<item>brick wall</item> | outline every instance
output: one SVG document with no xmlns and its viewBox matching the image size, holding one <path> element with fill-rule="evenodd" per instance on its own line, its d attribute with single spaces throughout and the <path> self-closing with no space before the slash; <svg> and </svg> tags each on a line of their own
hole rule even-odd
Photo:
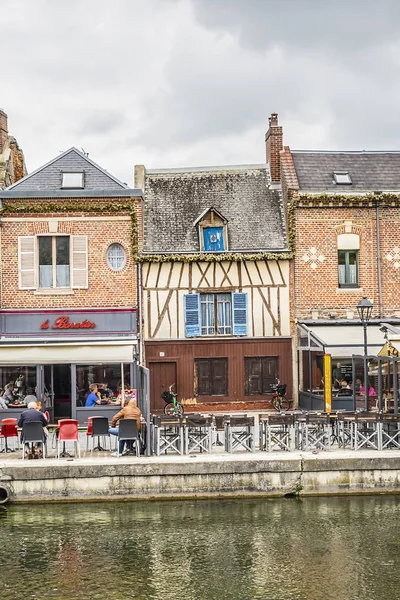
<svg viewBox="0 0 400 600">
<path fill-rule="evenodd" d="M 329 318 L 329 313 L 336 313 L 338 318 L 350 318 L 348 312 L 354 311 L 353 318 L 358 318 L 355 308 L 362 296 L 366 295 L 375 305 L 373 316 L 379 317 L 379 297 L 378 288 L 375 207 L 322 207 L 297 207 L 295 220 L 296 234 L 296 251 L 294 281 L 294 312 L 297 319 Z M 400 297 L 398 292 L 400 281 L 400 208 L 382 207 L 380 221 L 382 289 L 383 297 L 383 316 L 400 316 Z M 345 232 L 344 221 L 351 222 L 351 232 L 360 234 L 359 267 L 359 289 L 338 289 L 337 235 Z M 387 259 L 390 254 L 392 260 Z"/>
<path fill-rule="evenodd" d="M 104 307 L 122 307 L 137 306 L 136 266 L 132 255 L 132 223 L 128 211 L 111 213 L 68 213 L 60 211 L 59 213 L 45 214 L 36 213 L 28 214 L 4 213 L 1 234 L 1 305 L 2 309 L 13 308 Z M 29 236 L 50 232 L 50 219 L 57 220 L 57 234 L 88 236 L 88 289 L 73 289 L 73 293 L 42 295 L 32 290 L 18 290 L 18 236 Z M 125 266 L 121 271 L 114 271 L 108 267 L 106 257 L 107 248 L 113 243 L 120 243 L 124 247 L 127 258 Z M 130 200 L 136 202 L 139 230 L 139 244 L 143 243 L 141 237 L 142 206 L 141 201 Z M 126 220 L 113 220 L 112 217 L 124 216 Z M 40 201 L 35 201 L 36 206 L 40 206 Z M 125 204 L 129 199 L 123 199 Z"/>
<path fill-rule="evenodd" d="M 269 128 L 265 136 L 266 150 L 266 162 L 269 164 L 271 177 L 272 182 L 280 182 L 281 178 L 280 153 L 283 148 L 283 132 L 282 127 L 278 125 L 278 117 L 277 113 L 273 113 L 269 119 Z"/>
</svg>

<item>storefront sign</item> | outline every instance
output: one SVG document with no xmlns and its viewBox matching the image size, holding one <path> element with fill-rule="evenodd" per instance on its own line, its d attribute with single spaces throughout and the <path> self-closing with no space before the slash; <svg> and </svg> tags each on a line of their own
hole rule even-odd
<svg viewBox="0 0 400 600">
<path fill-rule="evenodd" d="M 331 354 L 324 354 L 324 384 L 325 406 L 325 410 L 327 413 L 331 413 L 332 395 L 332 382 L 331 359 Z"/>
<path fill-rule="evenodd" d="M 4 337 L 25 337 L 29 336 L 36 337 L 76 336 L 109 335 L 116 335 L 121 336 L 135 334 L 137 330 L 136 323 L 136 309 L 128 309 L 92 310 L 56 309 L 39 311 L 32 310 L 22 311 L 0 311 L 0 335 Z"/>
<path fill-rule="evenodd" d="M 41 330 L 56 329 L 92 329 L 96 327 L 96 323 L 90 321 L 86 319 L 80 322 L 69 321 L 69 316 L 62 316 L 57 318 L 56 318 L 53 325 L 50 325 L 48 318 L 41 324 L 40 328 Z"/>
</svg>

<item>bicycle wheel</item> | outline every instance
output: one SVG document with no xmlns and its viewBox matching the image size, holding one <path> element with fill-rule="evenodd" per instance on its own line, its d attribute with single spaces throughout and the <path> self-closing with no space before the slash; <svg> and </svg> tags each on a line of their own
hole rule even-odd
<svg viewBox="0 0 400 600">
<path fill-rule="evenodd" d="M 171 403 L 166 404 L 164 408 L 164 414 L 168 416 L 173 416 L 176 414 L 175 409 L 174 403 L 171 402 Z"/>
<path fill-rule="evenodd" d="M 272 405 L 275 410 L 279 412 L 281 409 L 281 407 L 280 398 L 276 396 L 272 398 Z"/>
<path fill-rule="evenodd" d="M 281 396 L 280 398 L 280 402 L 281 410 L 284 411 L 288 411 L 290 407 L 290 402 L 285 396 Z"/>
</svg>

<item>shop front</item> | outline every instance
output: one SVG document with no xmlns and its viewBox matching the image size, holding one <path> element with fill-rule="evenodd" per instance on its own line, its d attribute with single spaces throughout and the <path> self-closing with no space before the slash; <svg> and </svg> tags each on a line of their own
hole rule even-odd
<svg viewBox="0 0 400 600">
<path fill-rule="evenodd" d="M 55 422 L 60 418 L 77 418 L 81 424 L 87 422 L 87 417 L 97 414 L 111 417 L 119 408 L 119 403 L 127 389 L 138 389 L 139 369 L 136 358 L 137 351 L 136 318 L 136 309 L 100 309 L 76 310 L 2 311 L 0 315 L 0 387 L 9 390 L 7 397 L 12 399 L 8 409 L 0 411 L 1 418 L 17 416 L 25 409 L 27 396 L 34 395 L 42 404 L 42 408 L 50 413 L 51 422 Z M 92 383 L 97 384 L 102 403 L 90 409 L 85 408 L 86 396 Z"/>
</svg>

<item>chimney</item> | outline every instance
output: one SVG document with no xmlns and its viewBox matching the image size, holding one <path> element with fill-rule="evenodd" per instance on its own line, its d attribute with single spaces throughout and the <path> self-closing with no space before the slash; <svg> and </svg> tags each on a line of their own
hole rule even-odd
<svg viewBox="0 0 400 600">
<path fill-rule="evenodd" d="M 146 170 L 144 165 L 135 165 L 134 168 L 134 187 L 137 188 L 142 189 L 143 193 L 145 190 L 145 184 Z"/>
<path fill-rule="evenodd" d="M 8 137 L 8 120 L 7 115 L 1 108 L 0 110 L 0 153 L 2 153 L 4 149 L 6 141 L 7 141 Z"/>
<path fill-rule="evenodd" d="M 270 167 L 271 179 L 273 183 L 280 182 L 281 178 L 280 169 L 280 153 L 283 148 L 283 134 L 282 127 L 278 125 L 278 114 L 273 112 L 269 118 L 269 128 L 265 136 L 266 148 L 266 161 Z"/>
</svg>

